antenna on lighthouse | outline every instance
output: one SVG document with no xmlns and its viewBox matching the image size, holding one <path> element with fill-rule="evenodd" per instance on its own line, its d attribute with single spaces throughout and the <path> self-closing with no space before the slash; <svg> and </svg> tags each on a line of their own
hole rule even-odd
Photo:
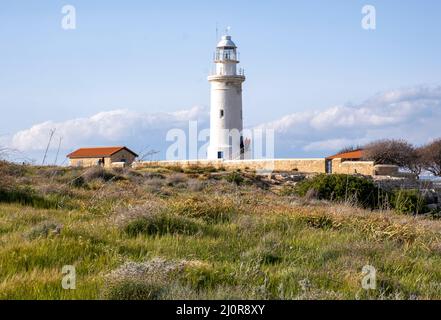
<svg viewBox="0 0 441 320">
<path fill-rule="evenodd" d="M 227 26 L 225 31 L 227 36 L 228 34 L 229 36 L 229 30 L 230 32 L 231 28 L 230 26 Z"/>
<path fill-rule="evenodd" d="M 219 38 L 218 35 L 218 22 L 216 22 L 216 40 L 217 42 Z"/>
</svg>

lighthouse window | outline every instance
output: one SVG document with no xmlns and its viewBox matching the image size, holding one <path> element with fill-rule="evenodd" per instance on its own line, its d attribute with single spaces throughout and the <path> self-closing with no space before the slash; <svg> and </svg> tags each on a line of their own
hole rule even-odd
<svg viewBox="0 0 441 320">
<path fill-rule="evenodd" d="M 223 118 L 224 116 L 224 111 L 222 108 L 220 111 L 220 118 Z"/>
</svg>

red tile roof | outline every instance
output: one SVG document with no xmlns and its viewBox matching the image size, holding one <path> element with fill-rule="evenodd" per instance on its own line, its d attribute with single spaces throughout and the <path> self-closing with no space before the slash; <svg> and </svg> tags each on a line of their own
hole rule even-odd
<svg viewBox="0 0 441 320">
<path fill-rule="evenodd" d="M 345 159 L 356 159 L 361 160 L 363 156 L 363 150 L 359 149 L 360 150 L 356 150 L 348 152 L 340 153 L 326 158 L 326 159 L 330 160 L 338 158 Z"/>
<path fill-rule="evenodd" d="M 103 147 L 85 148 L 81 148 L 67 155 L 68 158 L 90 158 L 109 157 L 118 152 L 124 149 L 136 156 L 138 156 L 138 155 L 126 147 L 122 146 L 116 146 L 114 147 Z"/>
</svg>

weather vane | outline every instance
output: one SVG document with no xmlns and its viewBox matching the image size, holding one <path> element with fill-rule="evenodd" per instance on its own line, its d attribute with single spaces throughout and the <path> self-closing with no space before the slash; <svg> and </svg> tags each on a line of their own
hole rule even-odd
<svg viewBox="0 0 441 320">
<path fill-rule="evenodd" d="M 228 26 L 226 28 L 226 35 L 229 35 L 229 31 L 232 29 L 230 28 L 232 27 Z"/>
</svg>

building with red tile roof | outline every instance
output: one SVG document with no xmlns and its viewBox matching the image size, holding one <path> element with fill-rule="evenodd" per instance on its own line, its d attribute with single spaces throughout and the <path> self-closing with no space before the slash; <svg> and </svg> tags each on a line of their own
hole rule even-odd
<svg viewBox="0 0 441 320">
<path fill-rule="evenodd" d="M 67 155 L 70 160 L 70 165 L 80 167 L 88 167 L 97 165 L 102 166 L 109 167 L 114 166 L 117 164 L 120 166 L 127 166 L 132 164 L 138 155 L 125 146 L 113 146 L 111 147 L 104 147 L 82 148 L 78 149 Z"/>
</svg>

